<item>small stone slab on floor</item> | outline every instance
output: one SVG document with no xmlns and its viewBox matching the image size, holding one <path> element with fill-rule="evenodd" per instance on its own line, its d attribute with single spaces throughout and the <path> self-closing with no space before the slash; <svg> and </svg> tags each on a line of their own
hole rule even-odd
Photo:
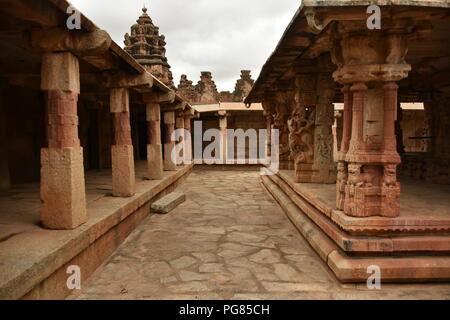
<svg viewBox="0 0 450 320">
<path fill-rule="evenodd" d="M 151 205 L 151 210 L 153 213 L 166 214 L 170 212 L 175 209 L 175 208 L 181 204 L 186 201 L 186 197 L 184 193 L 178 192 L 174 192 L 167 195 L 155 202 Z"/>
</svg>

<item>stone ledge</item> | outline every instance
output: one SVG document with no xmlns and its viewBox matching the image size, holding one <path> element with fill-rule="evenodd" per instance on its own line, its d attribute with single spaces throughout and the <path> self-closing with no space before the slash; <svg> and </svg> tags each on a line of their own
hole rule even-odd
<svg viewBox="0 0 450 320">
<path fill-rule="evenodd" d="M 173 192 L 153 203 L 151 207 L 152 213 L 166 214 L 170 212 L 176 208 L 177 206 L 186 201 L 186 197 L 185 193 Z"/>
<path fill-rule="evenodd" d="M 418 252 L 446 253 L 450 251 L 450 236 L 446 235 L 425 236 L 415 235 L 400 236 L 390 237 L 383 234 L 383 237 L 371 236 L 362 236 L 349 234 L 340 228 L 331 218 L 324 215 L 320 203 L 311 201 L 312 197 L 307 198 L 294 191 L 290 185 L 283 179 L 275 175 L 269 177 L 309 219 L 313 222 L 331 239 L 345 252 L 354 253 L 380 252 L 387 253 Z"/>
<path fill-rule="evenodd" d="M 279 204 L 292 222 L 307 241 L 320 257 L 330 268 L 341 282 L 366 282 L 368 278 L 367 269 L 370 265 L 378 265 L 381 269 L 383 282 L 420 282 L 443 281 L 450 281 L 450 256 L 410 256 L 406 257 L 382 256 L 374 256 L 372 251 L 371 256 L 353 257 L 349 256 L 335 243 L 310 219 L 297 206 L 275 182 L 270 178 L 265 175 L 262 179 L 262 183 L 265 188 Z"/>
<path fill-rule="evenodd" d="M 351 217 L 346 215 L 340 211 L 334 210 L 335 204 L 335 186 L 326 186 L 319 184 L 309 184 L 295 183 L 294 178 L 289 175 L 290 171 L 281 171 L 278 175 L 297 194 L 325 216 L 330 219 L 343 230 L 350 234 L 370 236 L 378 233 L 383 234 L 402 232 L 413 233 L 417 234 L 432 233 L 437 235 L 450 232 L 450 215 L 448 214 L 439 216 L 434 214 L 435 207 L 429 209 L 426 213 L 418 214 L 417 209 L 407 204 L 404 190 L 400 198 L 401 211 L 400 216 L 395 218 L 375 217 L 365 218 Z M 327 197 L 320 191 L 328 187 L 333 187 L 333 198 Z M 416 213 L 412 214 L 413 209 Z"/>
<path fill-rule="evenodd" d="M 175 172 L 167 173 L 162 181 L 145 181 L 137 185 L 136 196 L 128 198 L 121 198 L 105 197 L 88 205 L 89 222 L 74 230 L 66 231 L 41 230 L 28 235 L 27 233 L 18 235 L 9 241 L 8 248 L 2 248 L 0 271 L 0 299 L 20 299 L 39 285 L 39 286 L 68 262 L 73 260 L 79 255 L 88 249 L 97 241 L 149 202 L 189 173 L 193 168 L 193 164 L 182 168 Z M 119 245 L 120 241 L 114 242 L 115 248 Z M 146 215 L 150 214 L 148 209 Z"/>
</svg>

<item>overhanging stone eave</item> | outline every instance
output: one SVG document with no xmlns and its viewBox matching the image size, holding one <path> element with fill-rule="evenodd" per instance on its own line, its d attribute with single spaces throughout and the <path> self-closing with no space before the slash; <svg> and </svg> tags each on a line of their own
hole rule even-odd
<svg viewBox="0 0 450 320">
<path fill-rule="evenodd" d="M 306 20 L 304 11 L 313 9 L 315 14 L 324 19 L 323 30 L 315 34 L 311 28 L 306 29 L 307 34 L 311 35 L 311 42 L 322 34 L 332 21 L 359 20 L 367 17 L 366 10 L 347 13 L 349 7 L 355 8 L 359 7 L 363 8 L 374 3 L 373 1 L 365 0 L 360 1 L 350 0 L 304 0 L 286 29 L 275 49 L 264 65 L 258 78 L 255 82 L 254 86 L 245 100 L 246 104 L 261 102 L 264 86 L 273 85 L 268 79 L 272 73 L 274 59 L 279 56 L 291 35 L 297 33 L 301 30 L 294 30 L 296 25 L 300 24 L 301 20 Z M 441 0 L 426 0 L 422 1 L 414 0 L 389 0 L 384 1 L 379 1 L 378 5 L 382 6 L 397 7 L 412 7 L 410 8 L 420 7 L 422 11 L 424 7 L 441 11 L 441 9 L 450 8 L 450 2 Z M 300 56 L 310 48 L 306 48 L 304 52 L 301 52 L 297 55 Z"/>
<path fill-rule="evenodd" d="M 374 4 L 374 1 L 368 0 L 303 0 L 304 7 L 353 7 L 362 6 L 366 7 Z M 450 3 L 445 0 L 380 0 L 375 3 L 379 6 L 408 6 L 431 7 L 450 8 Z"/>
</svg>

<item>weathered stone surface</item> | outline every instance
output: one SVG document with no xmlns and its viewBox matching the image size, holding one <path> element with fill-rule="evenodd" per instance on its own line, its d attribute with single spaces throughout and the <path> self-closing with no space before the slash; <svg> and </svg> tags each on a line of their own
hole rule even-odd
<svg viewBox="0 0 450 320">
<path fill-rule="evenodd" d="M 148 160 L 147 158 L 148 166 L 148 172 L 147 176 L 149 180 L 161 180 L 163 177 L 163 173 L 164 169 L 163 164 L 163 160 L 162 145 L 160 144 L 149 144 L 151 145 L 147 145 L 147 150 Z"/>
<path fill-rule="evenodd" d="M 41 209 L 41 220 L 44 226 L 50 229 L 74 229 L 87 221 L 87 217 L 83 157 L 83 149 L 79 147 L 77 148 L 51 149 L 41 149 L 41 189 L 40 193 L 42 202 Z"/>
<path fill-rule="evenodd" d="M 118 145 L 116 146 L 112 146 L 112 173 L 113 195 L 119 197 L 132 197 L 135 193 L 135 172 L 133 150 L 133 145 Z"/>
<path fill-rule="evenodd" d="M 264 249 L 249 257 L 250 260 L 257 263 L 266 264 L 272 264 L 280 261 L 280 255 L 277 251 L 266 249 Z"/>
<path fill-rule="evenodd" d="M 186 200 L 186 195 L 183 193 L 178 192 L 174 192 L 170 194 L 153 203 L 151 206 L 152 212 L 166 214 L 170 212 Z"/>
<path fill-rule="evenodd" d="M 79 65 L 78 58 L 69 52 L 62 52 L 60 53 L 47 53 L 43 55 L 41 71 L 41 90 L 46 91 L 58 90 L 65 91 L 69 91 L 76 94 L 80 94 L 80 86 Z"/>
<path fill-rule="evenodd" d="M 193 205 L 187 201 L 177 208 L 170 217 L 158 215 L 152 216 L 136 230 L 130 241 L 119 249 L 115 258 L 124 257 L 119 262 L 122 269 L 127 270 L 138 261 L 142 261 L 142 269 L 146 269 L 146 264 L 164 261 L 168 263 L 175 273 L 175 276 L 162 277 L 138 275 L 142 288 L 158 288 L 150 294 L 144 291 L 132 293 L 138 298 L 169 299 L 201 299 L 202 297 L 216 299 L 326 299 L 335 298 L 352 299 L 357 296 L 366 298 L 381 299 L 387 296 L 392 299 L 433 297 L 443 299 L 450 296 L 449 286 L 424 285 L 413 288 L 397 285 L 382 287 L 381 292 L 368 291 L 365 286 L 342 287 L 332 275 L 274 202 L 268 198 L 259 183 L 259 177 L 256 172 L 206 171 L 199 170 L 194 172 L 182 188 L 199 207 L 194 213 L 187 210 Z M 94 287 L 108 288 L 105 292 L 124 285 L 130 293 L 130 284 L 125 271 L 118 277 L 105 270 L 100 270 L 85 286 L 79 299 L 94 299 L 100 297 L 87 289 Z M 271 203 L 270 210 L 255 209 L 251 211 L 233 207 L 227 210 L 227 204 L 240 199 L 252 200 L 256 202 L 262 201 Z M 214 209 L 221 214 L 204 214 L 204 204 L 218 198 L 232 182 L 233 187 L 226 191 L 232 200 L 222 202 L 222 207 Z M 245 244 L 228 240 L 241 238 L 247 240 L 252 236 L 257 236 L 252 240 L 261 240 L 268 236 L 267 240 Z M 257 246 L 271 240 L 275 245 L 273 249 L 262 249 Z M 225 251 L 231 256 L 238 254 L 237 257 L 222 256 Z M 225 229 L 225 234 L 215 232 Z M 210 179 L 213 172 L 215 176 L 214 180 Z M 204 227 L 206 232 L 199 232 Z"/>
</svg>

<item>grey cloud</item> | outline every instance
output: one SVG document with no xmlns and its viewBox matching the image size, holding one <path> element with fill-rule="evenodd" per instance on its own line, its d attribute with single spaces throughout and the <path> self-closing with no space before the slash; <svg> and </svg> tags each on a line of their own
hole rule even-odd
<svg viewBox="0 0 450 320">
<path fill-rule="evenodd" d="M 193 0 L 189 1 L 175 0 L 72 0 L 71 2 L 98 25 L 108 31 L 119 45 L 123 45 L 123 37 L 141 13 L 141 9 L 145 1 L 149 13 L 155 24 L 160 27 L 160 32 L 166 36 L 167 42 L 167 56 L 177 85 L 181 74 L 187 74 L 192 81 L 198 82 L 201 71 L 211 71 L 220 91 L 233 90 L 241 69 L 251 69 L 255 80 L 263 64 L 274 49 L 284 30 L 300 5 L 302 1 L 290 0 Z"/>
</svg>

